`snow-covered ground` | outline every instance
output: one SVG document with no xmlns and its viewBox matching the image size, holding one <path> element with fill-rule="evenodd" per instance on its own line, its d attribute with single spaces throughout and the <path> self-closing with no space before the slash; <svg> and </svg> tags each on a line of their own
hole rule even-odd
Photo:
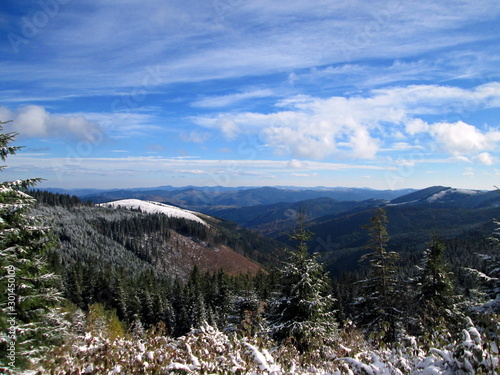
<svg viewBox="0 0 500 375">
<path fill-rule="evenodd" d="M 198 222 L 205 225 L 209 225 L 206 222 L 197 216 L 191 211 L 183 209 L 173 206 L 157 202 L 151 201 L 145 201 L 137 199 L 124 199 L 116 201 L 99 204 L 99 206 L 112 207 L 116 208 L 121 207 L 131 209 L 139 209 L 144 212 L 149 213 L 162 213 L 170 217 L 181 218 Z"/>
<path fill-rule="evenodd" d="M 458 189 L 450 188 L 437 193 L 428 198 L 427 197 L 427 201 L 431 203 L 443 198 L 444 196 L 448 194 L 457 193 L 467 195 L 474 195 L 480 192 L 476 190 L 462 189 Z"/>
</svg>

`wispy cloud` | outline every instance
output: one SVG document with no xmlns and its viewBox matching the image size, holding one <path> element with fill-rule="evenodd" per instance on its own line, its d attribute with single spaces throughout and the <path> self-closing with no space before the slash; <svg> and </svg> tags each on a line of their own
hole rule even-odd
<svg viewBox="0 0 500 375">
<path fill-rule="evenodd" d="M 212 108 L 217 108 L 231 106 L 237 103 L 250 99 L 263 98 L 270 97 L 274 95 L 273 91 L 269 89 L 258 89 L 256 90 L 248 91 L 240 93 L 237 93 L 219 96 L 208 97 L 199 99 L 192 103 L 193 107 Z"/>
<path fill-rule="evenodd" d="M 64 4 L 60 11 L 40 33 L 29 42 L 20 53 L 46 51 L 44 55 L 53 56 L 45 60 L 24 60 L 15 64 L 4 62 L 1 66 L 4 76 L 23 82 L 49 82 L 62 90 L 70 84 L 74 90 L 102 90 L 107 93 L 119 87 L 140 87 L 146 66 L 159 66 L 156 84 L 166 84 L 176 82 L 197 82 L 206 80 L 260 75 L 324 65 L 358 61 L 365 58 L 401 58 L 488 39 L 488 34 L 478 26 L 498 17 L 500 10 L 498 3 L 492 0 L 483 0 L 480 4 L 455 1 L 441 4 L 429 0 L 416 3 L 375 1 L 366 8 L 355 2 L 330 4 L 320 0 L 294 2 L 293 6 L 283 6 L 261 1 L 251 3 L 237 2 L 228 17 L 222 19 L 211 2 L 198 1 L 194 4 L 153 2 L 146 4 L 134 1 L 119 3 L 108 2 L 104 5 L 96 1 L 87 2 L 85 8 L 73 3 Z M 18 19 L 7 31 L 22 34 L 22 20 Z M 3 46 L 3 51 L 14 58 L 8 44 Z M 467 32 L 456 32 L 467 26 Z M 403 70 L 394 65 L 399 75 Z"/>
</svg>

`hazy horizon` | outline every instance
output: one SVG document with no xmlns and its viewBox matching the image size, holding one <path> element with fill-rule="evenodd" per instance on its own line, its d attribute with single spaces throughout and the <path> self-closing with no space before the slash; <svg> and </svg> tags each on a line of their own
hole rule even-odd
<svg viewBox="0 0 500 375">
<path fill-rule="evenodd" d="M 494 191 L 497 188 L 494 186 L 490 189 L 458 188 L 453 186 L 443 185 L 437 185 L 427 186 L 423 188 L 414 188 L 410 187 L 394 189 L 376 189 L 366 186 L 362 187 L 342 186 L 303 186 L 281 185 L 261 185 L 239 186 L 225 186 L 215 185 L 209 186 L 185 185 L 181 186 L 163 185 L 157 186 L 146 186 L 128 187 L 100 188 L 83 188 L 79 187 L 71 188 L 63 188 L 48 186 L 38 186 L 34 189 L 49 190 L 75 191 L 82 190 L 111 191 L 112 190 L 150 190 L 159 189 L 157 190 L 168 189 L 175 190 L 189 188 L 211 190 L 216 191 L 217 189 L 224 190 L 245 190 L 263 188 L 290 189 L 291 190 L 322 190 L 320 189 L 329 190 L 355 189 L 366 190 L 382 191 L 385 190 L 391 191 L 410 190 L 420 190 L 436 186 L 441 186 L 454 189 L 461 190 Z"/>
</svg>

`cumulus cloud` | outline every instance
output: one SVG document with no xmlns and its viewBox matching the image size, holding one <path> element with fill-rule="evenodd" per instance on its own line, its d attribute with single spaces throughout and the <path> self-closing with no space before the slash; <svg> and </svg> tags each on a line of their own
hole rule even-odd
<svg viewBox="0 0 500 375">
<path fill-rule="evenodd" d="M 452 154 L 465 154 L 473 152 L 479 152 L 493 148 L 498 141 L 500 141 L 500 132 L 496 131 L 492 131 L 484 133 L 474 126 L 460 121 L 453 123 L 436 123 L 430 126 L 430 132 L 445 149 Z"/>
<path fill-rule="evenodd" d="M 405 149 L 440 146 L 442 150 L 454 156 L 475 154 L 493 149 L 500 140 L 500 132 L 484 130 L 461 121 L 453 123 L 443 122 L 434 123 L 424 120 L 424 116 L 436 114 L 454 114 L 464 110 L 490 107 L 500 96 L 500 84 L 490 83 L 470 89 L 433 85 L 416 85 L 372 90 L 364 95 L 338 96 L 327 98 L 319 98 L 306 95 L 299 95 L 282 99 L 275 104 L 276 112 L 272 113 L 220 113 L 216 116 L 196 118 L 195 122 L 202 126 L 219 129 L 225 137 L 232 140 L 242 134 L 256 134 L 269 147 L 279 154 L 291 156 L 297 158 L 323 159 L 332 155 L 344 158 L 374 159 L 381 150 L 395 151 L 390 145 L 397 140 Z"/>
<path fill-rule="evenodd" d="M 493 165 L 495 160 L 494 159 L 492 155 L 486 152 L 483 152 L 475 157 L 474 160 L 475 160 L 480 163 L 486 165 Z"/>
<path fill-rule="evenodd" d="M 13 128 L 15 132 L 19 133 L 20 137 L 41 138 L 64 138 L 78 141 L 82 140 L 95 143 L 102 140 L 103 136 L 103 131 L 97 123 L 90 121 L 81 115 L 58 115 L 49 113 L 44 107 L 33 105 L 18 108 L 15 112 L 4 108 L 1 114 L 2 118 L 7 118 L 12 120 Z"/>
<path fill-rule="evenodd" d="M 417 119 L 412 119 L 406 122 L 405 127 L 406 132 L 411 135 L 415 135 L 415 134 L 424 132 L 428 131 L 429 127 L 429 125 L 424 121 L 422 119 L 416 118 Z"/>
</svg>

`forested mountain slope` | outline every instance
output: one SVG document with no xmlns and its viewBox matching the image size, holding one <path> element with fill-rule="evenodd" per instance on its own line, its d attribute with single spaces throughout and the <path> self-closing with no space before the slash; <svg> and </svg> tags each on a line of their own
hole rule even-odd
<svg viewBox="0 0 500 375">
<path fill-rule="evenodd" d="M 287 213 L 295 212 L 301 207 L 306 209 L 307 227 L 314 235 L 310 243 L 311 250 L 322 254 L 322 259 L 327 262 L 327 268 L 335 272 L 357 268 L 358 260 L 366 250 L 364 248 L 368 240 L 368 231 L 362 227 L 367 223 L 377 207 L 384 207 L 389 221 L 387 227 L 391 239 L 388 245 L 390 249 L 401 253 L 412 254 L 423 250 L 426 244 L 434 234 L 446 239 L 462 238 L 468 241 L 475 237 L 488 237 L 495 226 L 493 220 L 500 217 L 500 194 L 496 191 L 487 192 L 483 191 L 454 189 L 447 187 L 438 186 L 417 191 L 390 201 L 371 200 L 362 202 L 338 202 L 322 201 L 323 205 L 318 206 L 309 201 L 298 202 L 297 204 L 280 205 L 278 211 L 276 206 L 266 206 L 254 210 L 255 214 L 277 212 L 270 223 L 281 223 L 281 229 L 287 221 Z M 244 208 L 220 211 L 221 216 L 227 214 L 232 220 L 250 223 L 255 228 L 265 231 L 266 227 L 247 220 L 252 217 L 252 210 Z M 275 231 L 274 236 L 281 241 L 288 241 L 288 233 Z M 333 211 L 323 216 L 329 209 Z"/>
<path fill-rule="evenodd" d="M 41 203 L 34 214 L 44 218 L 46 225 L 52 227 L 60 243 L 60 257 L 64 263 L 96 261 L 102 266 L 110 265 L 114 268 L 124 268 L 133 274 L 148 270 L 167 275 L 172 278 L 186 279 L 195 265 L 202 271 L 214 272 L 222 269 L 229 274 L 254 274 L 261 268 L 255 261 L 262 263 L 273 262 L 278 257 L 283 245 L 246 230 L 237 230 L 234 225 L 204 215 L 203 220 L 191 215 L 201 221 L 195 221 L 184 218 L 170 217 L 162 213 L 150 213 L 127 209 L 84 205 L 69 201 L 65 208 L 61 201 L 54 204 Z M 34 195 L 42 202 L 48 201 L 39 193 Z M 254 261 L 250 260 L 247 256 L 253 257 Z"/>
<path fill-rule="evenodd" d="M 433 205 L 439 208 L 453 208 L 476 209 L 500 207 L 500 196 L 497 190 L 489 191 L 485 191 L 465 189 L 458 189 L 449 187 L 437 186 L 426 188 L 394 199 L 389 203 L 392 205 L 399 205 L 403 204 L 408 205 L 429 206 Z"/>
</svg>

